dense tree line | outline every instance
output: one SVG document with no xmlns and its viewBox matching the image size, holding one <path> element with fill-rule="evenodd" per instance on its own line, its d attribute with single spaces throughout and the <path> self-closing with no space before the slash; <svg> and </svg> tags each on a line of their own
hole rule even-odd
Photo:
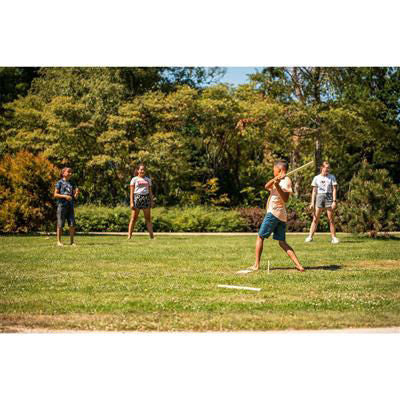
<svg viewBox="0 0 400 400">
<path fill-rule="evenodd" d="M 396 68 L 324 68 L 320 67 L 262 68 L 251 76 L 249 84 L 234 87 L 217 83 L 224 72 L 219 68 L 131 68 L 0 68 L 0 158 L 23 151 L 41 155 L 58 167 L 68 165 L 73 168 L 85 202 L 112 205 L 124 203 L 127 198 L 129 180 L 137 163 L 144 162 L 153 179 L 158 204 L 169 205 L 213 204 L 226 206 L 247 205 L 261 206 L 266 195 L 262 190 L 263 184 L 271 175 L 271 163 L 276 158 L 286 158 L 293 168 L 312 159 L 316 159 L 316 167 L 295 178 L 296 195 L 302 198 L 309 196 L 309 184 L 322 159 L 329 159 L 339 182 L 342 198 L 346 195 L 351 180 L 365 162 L 373 169 L 387 169 L 387 179 L 400 183 L 400 70 Z"/>
</svg>

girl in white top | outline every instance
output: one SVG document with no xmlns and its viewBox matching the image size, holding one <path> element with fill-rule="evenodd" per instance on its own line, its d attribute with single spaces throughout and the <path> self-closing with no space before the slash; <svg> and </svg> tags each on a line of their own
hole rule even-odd
<svg viewBox="0 0 400 400">
<path fill-rule="evenodd" d="M 145 166 L 142 164 L 135 169 L 135 174 L 130 183 L 130 207 L 132 211 L 128 231 L 128 239 L 131 239 L 133 230 L 139 215 L 140 210 L 142 209 L 144 214 L 146 225 L 151 239 L 154 239 L 153 228 L 151 218 L 151 208 L 153 204 L 153 196 L 151 188 L 152 184 L 151 179 L 145 176 Z"/>
<path fill-rule="evenodd" d="M 310 229 L 309 235 L 304 242 L 310 242 L 313 240 L 313 236 L 317 228 L 321 213 L 322 213 L 323 209 L 326 209 L 329 222 L 332 239 L 331 243 L 336 245 L 340 241 L 337 239 L 334 221 L 334 211 L 336 207 L 337 189 L 337 184 L 335 176 L 329 173 L 330 169 L 330 165 L 327 161 L 323 161 L 321 168 L 321 174 L 314 177 L 312 184 L 313 187 L 310 208 L 313 212 L 313 220 Z"/>
</svg>

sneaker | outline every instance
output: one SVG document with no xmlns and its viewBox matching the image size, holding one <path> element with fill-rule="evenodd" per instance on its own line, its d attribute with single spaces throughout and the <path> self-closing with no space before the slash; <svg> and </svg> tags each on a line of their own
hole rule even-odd
<svg viewBox="0 0 400 400">
<path fill-rule="evenodd" d="M 337 237 L 333 237 L 331 243 L 334 244 L 338 244 L 340 242 L 338 238 Z"/>
<path fill-rule="evenodd" d="M 305 241 L 306 243 L 311 242 L 313 241 L 313 237 L 309 236 L 305 239 Z"/>
</svg>

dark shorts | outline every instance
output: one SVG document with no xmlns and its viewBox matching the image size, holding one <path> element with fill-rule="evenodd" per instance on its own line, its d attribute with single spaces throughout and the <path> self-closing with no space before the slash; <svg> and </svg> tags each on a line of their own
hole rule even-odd
<svg viewBox="0 0 400 400">
<path fill-rule="evenodd" d="M 135 194 L 134 197 L 134 208 L 141 209 L 151 208 L 150 207 L 150 196 L 148 193 L 147 195 Z"/>
<path fill-rule="evenodd" d="M 265 216 L 263 221 L 259 229 L 258 236 L 264 239 L 268 238 L 273 232 L 273 240 L 285 241 L 286 223 L 276 218 L 273 214 L 269 212 Z"/>
<path fill-rule="evenodd" d="M 64 205 L 58 205 L 57 208 L 57 226 L 63 228 L 65 224 L 65 220 L 69 224 L 67 225 L 71 227 L 75 226 L 74 206 Z"/>
<path fill-rule="evenodd" d="M 319 208 L 329 208 L 331 207 L 333 202 L 333 198 L 332 193 L 318 193 L 316 199 L 316 207 Z"/>
</svg>

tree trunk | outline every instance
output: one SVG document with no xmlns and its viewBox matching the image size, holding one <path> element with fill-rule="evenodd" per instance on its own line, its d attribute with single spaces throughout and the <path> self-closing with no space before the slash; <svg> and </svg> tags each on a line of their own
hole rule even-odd
<svg viewBox="0 0 400 400">
<path fill-rule="evenodd" d="M 320 171 L 320 167 L 322 162 L 322 158 L 321 141 L 319 137 L 320 136 L 318 136 L 315 141 L 314 160 L 315 158 L 315 174 L 318 175 Z"/>
</svg>

